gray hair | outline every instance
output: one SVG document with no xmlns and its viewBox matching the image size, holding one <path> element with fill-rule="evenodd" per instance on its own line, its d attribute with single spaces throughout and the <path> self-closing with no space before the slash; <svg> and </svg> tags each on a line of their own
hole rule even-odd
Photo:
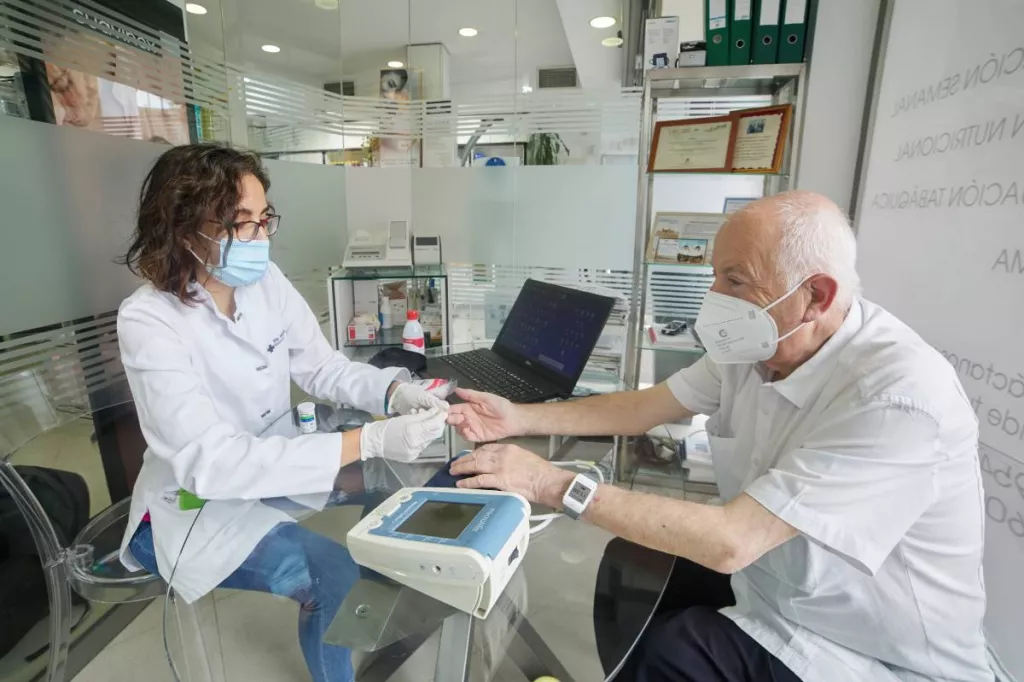
<svg viewBox="0 0 1024 682">
<path fill-rule="evenodd" d="M 856 269 L 856 238 L 848 218 L 835 203 L 821 195 L 804 191 L 795 191 L 773 196 L 768 202 L 780 225 L 780 238 L 775 255 L 775 268 L 784 280 L 788 291 L 808 277 L 817 274 L 827 274 L 838 282 L 836 302 L 843 310 L 849 309 L 853 301 L 861 292 L 861 281 Z"/>
</svg>

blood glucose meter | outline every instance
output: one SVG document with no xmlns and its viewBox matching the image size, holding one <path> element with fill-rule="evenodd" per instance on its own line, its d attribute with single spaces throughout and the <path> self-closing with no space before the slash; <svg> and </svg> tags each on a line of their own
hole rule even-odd
<svg viewBox="0 0 1024 682">
<path fill-rule="evenodd" d="M 529 536 L 530 504 L 522 497 L 512 493 L 495 491 L 429 488 L 405 488 L 394 494 L 350 530 L 347 537 L 348 550 L 357 563 L 478 618 L 486 618 L 526 553 Z"/>
</svg>

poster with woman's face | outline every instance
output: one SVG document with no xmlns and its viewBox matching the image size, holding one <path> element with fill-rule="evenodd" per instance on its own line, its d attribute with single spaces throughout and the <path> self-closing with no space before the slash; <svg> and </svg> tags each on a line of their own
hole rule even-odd
<svg viewBox="0 0 1024 682">
<path fill-rule="evenodd" d="M 407 102 L 412 99 L 411 93 L 412 89 L 410 70 L 404 69 L 391 69 L 381 70 L 380 75 L 380 94 L 381 98 L 390 100 Z"/>
<path fill-rule="evenodd" d="M 400 165 L 419 165 L 419 161 L 417 140 L 399 115 L 396 119 L 392 135 L 382 132 L 380 142 L 380 163 L 385 166 Z M 380 97 L 385 100 L 406 103 L 420 96 L 416 71 L 400 68 L 398 69 L 385 69 L 380 71 Z"/>
</svg>

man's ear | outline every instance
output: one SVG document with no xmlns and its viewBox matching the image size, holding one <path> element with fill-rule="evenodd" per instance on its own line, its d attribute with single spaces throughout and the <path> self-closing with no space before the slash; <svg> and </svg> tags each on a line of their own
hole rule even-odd
<svg viewBox="0 0 1024 682">
<path fill-rule="evenodd" d="M 811 300 L 805 312 L 804 322 L 814 321 L 825 315 L 832 307 L 838 293 L 838 282 L 831 276 L 824 274 L 817 274 L 808 279 L 806 284 L 811 294 Z"/>
</svg>

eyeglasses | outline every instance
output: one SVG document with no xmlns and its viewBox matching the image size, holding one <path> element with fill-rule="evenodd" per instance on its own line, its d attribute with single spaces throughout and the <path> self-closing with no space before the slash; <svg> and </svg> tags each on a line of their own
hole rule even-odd
<svg viewBox="0 0 1024 682">
<path fill-rule="evenodd" d="M 232 232 L 233 238 L 241 242 L 250 242 L 258 236 L 260 230 L 262 229 L 268 237 L 275 235 L 279 228 L 281 216 L 276 214 L 269 214 L 257 221 L 243 221 L 225 225 L 224 228 Z"/>
</svg>

